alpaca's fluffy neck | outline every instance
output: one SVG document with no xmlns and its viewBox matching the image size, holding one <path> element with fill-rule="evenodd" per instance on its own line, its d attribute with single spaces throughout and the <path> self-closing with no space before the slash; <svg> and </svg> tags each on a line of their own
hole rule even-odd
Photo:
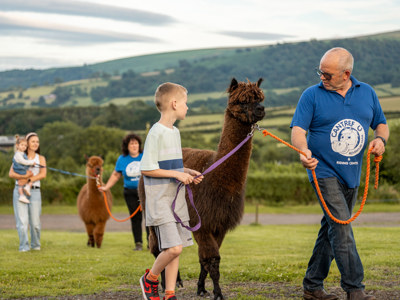
<svg viewBox="0 0 400 300">
<path fill-rule="evenodd" d="M 91 194 L 100 194 L 100 192 L 97 187 L 97 184 L 96 179 L 89 178 L 87 179 L 88 187 L 88 193 Z M 100 181 L 101 183 L 101 180 Z"/>
<path fill-rule="evenodd" d="M 230 151 L 246 138 L 251 131 L 251 124 L 245 124 L 234 118 L 233 118 L 229 112 L 226 112 L 225 115 L 224 125 L 221 134 L 219 145 L 218 144 L 217 159 L 218 159 L 230 152 Z M 240 148 L 241 155 L 250 156 L 251 152 L 251 139 Z"/>
<path fill-rule="evenodd" d="M 232 116 L 228 111 L 225 114 L 224 126 L 222 130 L 221 136 L 215 160 L 219 159 L 228 153 L 244 140 L 251 130 L 251 124 L 245 124 L 234 118 Z M 219 168 L 216 169 L 219 177 L 224 172 L 237 177 L 241 177 L 237 179 L 242 182 L 245 180 L 240 180 L 247 176 L 247 171 L 251 154 L 252 146 L 252 137 Z M 230 168 L 229 172 L 226 168 Z"/>
</svg>

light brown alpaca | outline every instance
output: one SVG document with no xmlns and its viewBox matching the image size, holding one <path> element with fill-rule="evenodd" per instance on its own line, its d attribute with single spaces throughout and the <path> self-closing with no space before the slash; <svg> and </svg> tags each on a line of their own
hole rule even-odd
<svg viewBox="0 0 400 300">
<path fill-rule="evenodd" d="M 106 208 L 104 200 L 103 192 L 98 191 L 97 184 L 103 185 L 102 179 L 103 163 L 102 157 L 92 156 L 87 161 L 86 167 L 87 183 L 82 187 L 77 199 L 77 205 L 79 214 L 85 225 L 88 236 L 88 240 L 87 244 L 88 246 L 100 248 L 101 246 L 105 229 L 106 223 L 110 216 Z M 106 191 L 106 196 L 108 205 L 111 211 L 112 203 L 112 196 L 110 191 Z M 98 176 L 98 182 L 95 180 Z"/>
<path fill-rule="evenodd" d="M 201 218 L 201 228 L 193 233 L 194 237 L 198 245 L 198 252 L 201 269 L 198 284 L 197 295 L 204 296 L 209 293 L 205 290 L 205 280 L 209 272 L 214 286 L 214 299 L 224 299 L 219 285 L 220 271 L 219 273 L 220 258 L 219 249 L 227 232 L 240 224 L 243 214 L 246 177 L 252 149 L 252 143 L 250 138 L 236 153 L 214 170 L 205 176 L 202 182 L 197 185 L 191 185 L 193 192 L 194 202 Z M 203 150 L 184 148 L 183 153 L 184 166 L 202 172 L 219 159 L 227 154 L 246 138 L 251 131 L 253 125 L 265 116 L 264 107 L 260 104 L 264 99 L 264 94 L 259 87 L 263 79 L 259 79 L 256 83 L 246 82 L 238 82 L 233 78 L 227 91 L 230 95 L 225 113 L 224 123 L 217 151 Z M 152 253 L 157 255 L 158 251 L 156 237 L 152 231 L 150 237 L 150 245 Z M 190 220 L 190 225 L 194 226 L 198 221 L 197 215 L 188 201 Z M 142 184 L 140 195 L 143 205 L 145 197 Z"/>
</svg>

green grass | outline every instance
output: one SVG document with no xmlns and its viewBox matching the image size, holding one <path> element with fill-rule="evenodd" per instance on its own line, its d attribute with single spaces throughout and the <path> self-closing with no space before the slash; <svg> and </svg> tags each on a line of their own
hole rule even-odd
<svg viewBox="0 0 400 300">
<path fill-rule="evenodd" d="M 83 233 L 48 231 L 42 231 L 42 250 L 23 253 L 18 253 L 18 237 L 15 230 L 1 230 L 2 242 L 0 246 L 0 298 L 40 297 L 99 293 L 103 291 L 129 291 L 139 294 L 138 280 L 145 268 L 150 267 L 154 260 L 148 251 L 136 252 L 132 251 L 132 237 L 130 232 L 106 232 L 102 249 L 92 249 L 85 246 L 87 235 Z M 300 286 L 317 233 L 319 226 L 297 226 L 240 226 L 226 237 L 221 249 L 221 283 L 224 292 L 224 286 L 242 282 L 281 283 Z M 400 227 L 372 228 L 358 227 L 354 229 L 358 245 L 358 249 L 364 264 L 365 272 L 365 282 L 370 288 L 395 290 L 400 288 L 394 285 L 387 287 L 389 282 L 398 282 L 400 274 Z M 183 280 L 196 280 L 199 272 L 197 249 L 197 245 L 184 249 L 181 259 L 180 268 Z M 340 276 L 334 263 L 326 284 L 339 286 Z M 246 286 L 236 285 L 235 290 L 237 295 L 246 294 Z M 251 255 L 242 255 L 249 252 L 251 248 Z"/>
<path fill-rule="evenodd" d="M 282 206 L 269 206 L 259 205 L 258 210 L 260 214 L 321 214 L 321 208 L 317 203 L 315 205 L 304 205 Z M 371 202 L 369 204 L 368 199 L 362 213 L 389 212 L 400 212 L 400 203 L 393 203 Z M 43 205 L 42 210 L 42 214 L 62 215 L 63 214 L 78 214 L 77 207 L 74 205 Z M 111 208 L 113 213 L 128 213 L 127 207 L 124 205 L 115 205 Z M 0 214 L 14 214 L 12 205 L 6 206 L 1 204 L 0 209 Z M 256 209 L 255 204 L 246 203 L 245 208 L 245 213 L 255 213 Z M 361 203 L 357 203 L 354 209 L 356 212 L 359 208 Z"/>
</svg>

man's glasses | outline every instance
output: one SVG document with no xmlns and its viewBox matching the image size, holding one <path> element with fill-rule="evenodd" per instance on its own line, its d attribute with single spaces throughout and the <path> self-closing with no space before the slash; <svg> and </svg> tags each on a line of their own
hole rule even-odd
<svg viewBox="0 0 400 300">
<path fill-rule="evenodd" d="M 331 79 L 333 75 L 334 74 L 330 74 L 322 71 L 318 68 L 315 69 L 318 76 L 321 77 L 321 75 L 324 76 L 324 77 L 327 81 L 331 80 Z"/>
</svg>

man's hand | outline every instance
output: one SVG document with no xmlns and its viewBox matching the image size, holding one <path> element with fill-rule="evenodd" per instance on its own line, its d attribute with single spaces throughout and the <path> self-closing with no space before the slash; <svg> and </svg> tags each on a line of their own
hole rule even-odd
<svg viewBox="0 0 400 300">
<path fill-rule="evenodd" d="M 383 155 L 383 154 L 385 151 L 385 146 L 383 142 L 380 138 L 376 138 L 370 142 L 369 145 L 368 149 L 369 149 L 373 148 L 371 152 L 373 154 L 379 156 Z"/>
<path fill-rule="evenodd" d="M 312 158 L 312 154 L 310 150 L 309 149 L 302 151 L 307 155 L 305 156 L 301 154 L 300 155 L 300 160 L 303 166 L 308 169 L 310 170 L 314 170 L 316 168 L 319 161 L 315 158 Z"/>
</svg>

